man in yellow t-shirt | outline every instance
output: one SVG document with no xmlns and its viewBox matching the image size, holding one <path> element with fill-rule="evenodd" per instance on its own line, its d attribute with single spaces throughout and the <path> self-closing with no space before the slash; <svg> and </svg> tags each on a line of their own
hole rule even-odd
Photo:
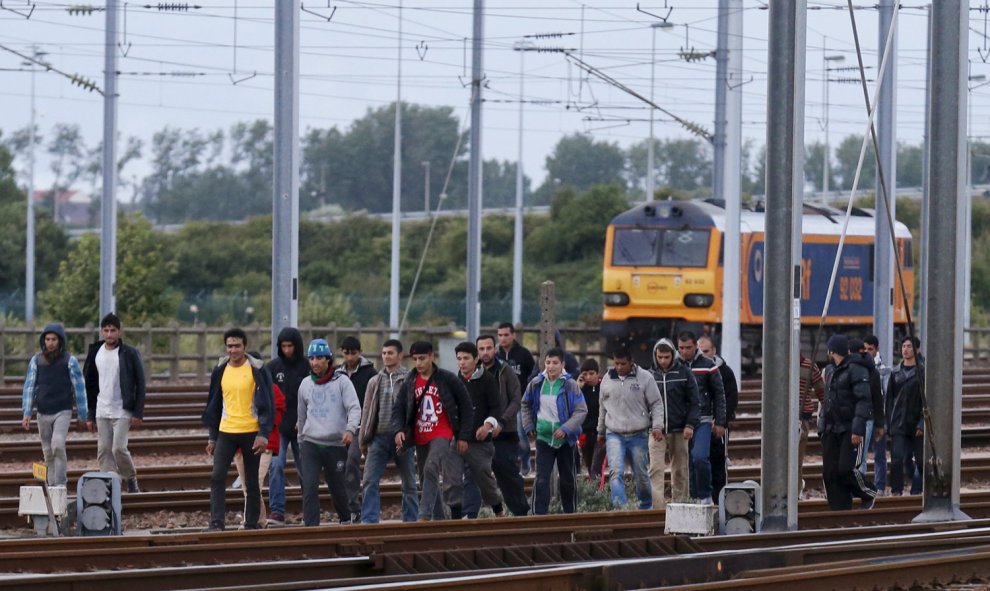
<svg viewBox="0 0 990 591">
<path fill-rule="evenodd" d="M 227 354 L 213 370 L 208 401 L 201 420 L 209 427 L 209 441 L 205 450 L 214 459 L 211 483 L 211 516 L 209 531 L 224 530 L 226 485 L 228 469 L 237 451 L 241 452 L 244 460 L 245 476 L 243 484 L 246 488 L 247 500 L 244 518 L 244 529 L 257 529 L 261 503 L 261 494 L 258 482 L 259 456 L 266 448 L 270 431 L 273 427 L 274 409 L 272 378 L 262 361 L 246 354 L 247 337 L 243 330 L 234 327 L 223 334 Z"/>
</svg>

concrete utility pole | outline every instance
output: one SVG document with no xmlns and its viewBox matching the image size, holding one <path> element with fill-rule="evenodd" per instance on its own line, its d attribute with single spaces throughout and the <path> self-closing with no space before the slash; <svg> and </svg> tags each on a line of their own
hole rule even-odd
<svg viewBox="0 0 990 591">
<path fill-rule="evenodd" d="M 771 0 L 769 7 L 769 35 L 767 135 L 767 165 L 765 230 L 763 367 L 762 490 L 763 531 L 782 531 L 797 529 L 797 443 L 798 399 L 793 394 L 798 388 L 800 317 L 800 276 L 803 169 L 803 123 L 806 17 L 806 0 Z"/>
<path fill-rule="evenodd" d="M 400 321 L 399 313 L 400 301 L 400 245 L 401 223 L 401 179 L 402 175 L 401 158 L 401 104 L 402 68 L 402 4 L 400 0 L 398 7 L 397 72 L 397 92 L 394 129 L 393 191 L 392 208 L 391 248 L 389 326 L 398 331 Z M 394 338 L 399 335 L 394 333 Z"/>
<path fill-rule="evenodd" d="M 101 202 L 100 295 L 99 305 L 101 317 L 115 310 L 116 260 L 116 220 L 117 214 L 116 187 L 117 183 L 116 148 L 117 112 L 117 0 L 107 0 L 106 5 L 105 47 L 104 120 L 102 159 L 102 179 L 103 185 Z"/>
<path fill-rule="evenodd" d="M 881 184 L 881 176 L 877 174 L 876 185 L 873 312 L 874 318 L 873 332 L 879 339 L 879 352 L 886 363 L 892 363 L 893 342 L 894 258 L 896 254 L 890 239 L 891 230 Z M 877 136 L 879 147 L 879 160 L 886 183 L 890 204 L 890 218 L 894 219 L 896 208 L 896 129 L 897 33 L 896 28 L 888 49 L 881 48 L 878 54 L 878 70 L 882 64 L 884 51 L 889 55 L 880 88 L 877 109 Z M 879 6 L 879 40 L 886 40 L 891 27 L 895 26 L 894 0 L 881 0 Z"/>
<path fill-rule="evenodd" d="M 726 217 L 724 242 L 722 327 L 720 351 L 727 364 L 738 374 L 741 370 L 740 329 L 739 325 L 741 280 L 740 259 L 741 163 L 742 138 L 741 133 L 742 95 L 742 0 L 719 0 L 717 65 L 716 84 L 716 105 L 721 108 L 721 114 L 716 113 L 716 144 L 714 178 L 715 196 L 724 200 Z"/>
<path fill-rule="evenodd" d="M 272 306 L 271 342 L 273 354 L 277 349 L 277 336 L 282 327 L 298 325 L 299 185 L 299 31 L 300 0 L 280 0 L 275 6 L 274 150 L 273 211 Z"/>
<path fill-rule="evenodd" d="M 472 56 L 471 109 L 470 149 L 468 203 L 467 285 L 466 302 L 466 329 L 469 340 L 475 338 L 480 327 L 481 241 L 482 171 L 483 162 L 481 145 L 482 131 L 482 86 L 483 82 L 482 51 L 484 8 L 484 0 L 474 0 Z"/>
<path fill-rule="evenodd" d="M 964 199 L 967 183 L 965 176 L 966 114 L 964 103 L 967 90 L 968 2 L 959 0 L 941 0 L 931 5 L 930 69 L 931 91 L 929 127 L 930 152 L 928 168 L 930 207 L 939 215 L 929 216 L 931 232 L 924 247 L 930 250 L 926 268 L 922 271 L 929 279 L 925 340 L 921 350 L 930 356 L 925 375 L 925 382 L 930 420 L 925 433 L 923 511 L 914 521 L 937 521 L 967 519 L 960 509 L 960 466 L 963 335 L 963 284 L 965 261 L 963 246 L 965 210 Z"/>
</svg>

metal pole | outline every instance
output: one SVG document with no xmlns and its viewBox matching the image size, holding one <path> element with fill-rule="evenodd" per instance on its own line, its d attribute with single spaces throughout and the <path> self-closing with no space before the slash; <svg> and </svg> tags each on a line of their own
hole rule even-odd
<svg viewBox="0 0 990 591">
<path fill-rule="evenodd" d="M 797 402 L 800 319 L 800 248 L 803 172 L 803 118 L 806 15 L 806 0 L 771 0 L 769 8 L 769 45 L 767 135 L 767 198 L 766 209 L 763 359 L 763 370 L 762 493 L 763 531 L 781 531 L 797 529 Z"/>
<path fill-rule="evenodd" d="M 34 183 L 35 161 L 35 119 L 36 115 L 35 100 L 35 80 L 36 64 L 31 63 L 31 92 L 29 142 L 29 170 L 26 224 L 25 294 L 25 321 L 30 326 L 34 320 L 35 304 L 35 223 L 34 198 L 35 188 Z M 33 56 L 36 60 L 39 53 L 36 47 L 33 47 Z"/>
<path fill-rule="evenodd" d="M 116 162 L 117 96 L 117 4 L 116 0 L 106 0 L 104 107 L 104 126 L 102 160 L 101 239 L 100 258 L 100 316 L 115 311 L 116 257 L 116 220 L 117 206 L 116 197 L 117 169 Z"/>
<path fill-rule="evenodd" d="M 931 45 L 932 23 L 931 5 L 927 6 L 927 29 L 925 98 L 924 121 L 922 187 L 922 198 L 920 240 L 921 249 L 919 262 L 920 276 L 920 290 L 918 324 L 918 336 L 923 344 L 926 340 L 928 288 L 929 283 L 927 275 L 924 271 L 927 267 L 929 252 L 924 246 L 929 243 L 929 209 L 930 197 L 928 176 L 930 159 L 930 124 L 932 83 L 931 66 L 932 44 Z"/>
<path fill-rule="evenodd" d="M 727 14 L 726 25 L 728 30 L 725 49 L 727 54 L 726 67 L 727 77 L 719 83 L 725 88 L 725 151 L 723 165 L 722 197 L 725 203 L 726 220 L 725 237 L 722 324 L 721 345 L 719 349 L 726 363 L 738 374 L 741 370 L 741 346 L 739 325 L 741 278 L 740 248 L 741 173 L 742 157 L 742 87 L 742 19 L 743 13 L 742 0 L 720 0 L 719 26 L 721 31 L 723 13 Z"/>
<path fill-rule="evenodd" d="M 880 165 L 876 179 L 875 217 L 874 270 L 873 312 L 874 319 L 873 332 L 878 338 L 881 357 L 889 364 L 892 360 L 893 343 L 894 257 L 895 253 L 890 240 L 890 227 L 881 183 L 880 168 L 885 178 L 890 202 L 890 216 L 894 217 L 896 210 L 896 70 L 897 59 L 889 59 L 880 86 L 877 108 L 877 133 Z M 890 29 L 894 24 L 894 0 L 881 0 L 879 6 L 879 40 L 887 39 Z M 886 50 L 892 58 L 897 58 L 897 30 L 890 39 L 890 48 Z M 878 69 L 881 64 L 884 51 L 878 51 Z"/>
<path fill-rule="evenodd" d="M 430 169 L 431 165 L 430 161 L 422 161 L 421 163 L 424 168 L 424 211 L 428 216 L 431 210 L 430 201 Z"/>
<path fill-rule="evenodd" d="M 523 256 L 523 211 L 524 199 L 523 190 L 524 186 L 523 163 L 524 99 L 524 62 L 525 50 L 520 50 L 519 114 L 518 137 L 518 154 L 516 176 L 513 268 L 512 307 L 512 321 L 514 325 L 519 325 L 522 321 L 522 278 Z"/>
<path fill-rule="evenodd" d="M 299 183 L 299 29 L 300 0 L 281 0 L 275 5 L 274 157 L 273 206 L 272 311 L 271 339 L 273 355 L 277 350 L 277 336 L 282 327 L 298 325 Z"/>
<path fill-rule="evenodd" d="M 965 210 L 961 198 L 965 193 L 965 135 L 967 114 L 963 104 L 967 81 L 966 59 L 968 48 L 968 1 L 942 0 L 932 4 L 931 62 L 930 141 L 929 179 L 930 207 L 939 214 L 929 217 L 931 232 L 924 247 L 930 249 L 927 268 L 923 270 L 929 279 L 927 323 L 922 351 L 930 354 L 930 362 L 926 368 L 925 383 L 930 421 L 925 435 L 923 511 L 914 521 L 942 521 L 968 518 L 960 511 L 960 461 L 963 334 L 963 270 L 967 262 L 960 241 L 964 235 Z"/>
<path fill-rule="evenodd" d="M 830 168 L 829 123 L 829 94 L 828 65 L 826 43 L 827 37 L 823 36 L 822 41 L 822 65 L 823 85 L 824 133 L 823 170 L 822 192 L 824 200 L 828 200 Z"/>
<path fill-rule="evenodd" d="M 395 110 L 393 160 L 393 177 L 390 284 L 389 326 L 398 331 L 400 321 L 399 312 L 400 305 L 400 261 L 401 217 L 401 179 L 402 175 L 401 158 L 401 125 L 402 47 L 402 4 L 400 0 L 398 7 L 397 71 L 397 94 Z M 429 211 L 427 190 L 427 212 Z M 393 337 L 398 337 L 397 333 L 393 333 Z M 427 183 L 429 182 L 427 169 Z"/>
<path fill-rule="evenodd" d="M 713 139 L 713 160 L 712 193 L 714 197 L 724 197 L 724 184 L 726 149 L 726 99 L 728 80 L 727 66 L 728 8 L 726 1 L 718 0 L 717 33 L 716 68 L 714 134 Z"/>
<path fill-rule="evenodd" d="M 972 205 L 973 201 L 972 178 L 972 93 L 969 89 L 969 70 L 967 70 L 967 116 L 966 157 L 964 207 L 965 214 L 964 225 L 965 251 L 964 280 L 964 292 L 963 296 L 964 308 L 963 313 L 964 343 L 969 341 L 968 331 L 971 321 L 971 300 L 972 222 Z"/>
<path fill-rule="evenodd" d="M 654 24 L 651 28 L 652 43 L 651 48 L 651 65 L 650 104 L 648 158 L 646 174 L 646 190 L 645 201 L 648 202 L 655 199 L 655 141 L 654 129 L 655 109 L 653 105 L 655 104 L 654 94 L 655 84 L 655 60 L 656 30 L 658 22 Z"/>
<path fill-rule="evenodd" d="M 475 338 L 480 327 L 481 239 L 482 173 L 482 85 L 484 77 L 482 67 L 482 49 L 484 6 L 484 0 L 474 0 L 472 56 L 471 115 L 468 203 L 467 287 L 466 300 L 466 329 L 469 338 Z"/>
</svg>

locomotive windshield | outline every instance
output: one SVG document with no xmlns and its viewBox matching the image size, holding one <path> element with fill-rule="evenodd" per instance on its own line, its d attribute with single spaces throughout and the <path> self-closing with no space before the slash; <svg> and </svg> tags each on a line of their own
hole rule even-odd
<svg viewBox="0 0 990 591">
<path fill-rule="evenodd" d="M 617 228 L 615 232 L 612 266 L 706 267 L 711 233 L 707 230 L 638 228 Z"/>
</svg>

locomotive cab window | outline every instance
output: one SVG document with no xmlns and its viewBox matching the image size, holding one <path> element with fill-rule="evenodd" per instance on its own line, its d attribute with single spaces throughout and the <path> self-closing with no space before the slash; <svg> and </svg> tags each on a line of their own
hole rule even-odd
<svg viewBox="0 0 990 591">
<path fill-rule="evenodd" d="M 671 229 L 667 230 L 632 228 L 620 228 L 615 231 L 612 265 L 617 266 L 640 266 L 705 267 L 707 263 L 710 234 L 709 230 Z"/>
</svg>

